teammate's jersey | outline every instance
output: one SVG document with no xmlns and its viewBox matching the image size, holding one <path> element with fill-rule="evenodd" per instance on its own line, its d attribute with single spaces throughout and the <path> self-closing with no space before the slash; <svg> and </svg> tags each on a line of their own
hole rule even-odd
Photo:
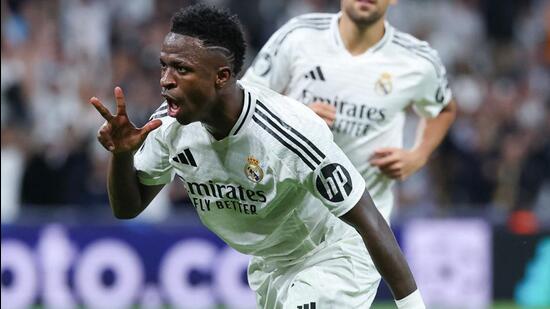
<svg viewBox="0 0 550 309">
<path fill-rule="evenodd" d="M 258 83 L 307 104 L 317 101 L 323 101 L 336 107 L 337 115 L 332 129 L 336 143 L 341 147 L 364 178 L 369 191 L 384 217 L 388 220 L 393 202 L 391 187 L 393 181 L 367 162 L 375 149 L 383 147 L 402 147 L 406 107 L 412 105 L 418 114 L 425 117 L 435 117 L 451 99 L 445 69 L 436 53 L 426 42 L 420 41 L 409 35 L 398 31 L 386 22 L 384 37 L 364 54 L 352 56 L 343 44 L 338 28 L 339 14 L 316 13 L 303 15 L 291 20 L 274 34 L 259 53 L 252 67 L 248 69 L 242 80 Z"/>
<path fill-rule="evenodd" d="M 217 141 L 202 124 L 197 122 L 182 127 L 174 118 L 165 116 L 166 102 L 152 116 L 161 117 L 163 124 L 149 134 L 141 148 L 135 153 L 134 162 L 140 181 L 146 185 L 166 184 L 176 177 L 181 179 L 202 222 L 232 247 L 243 253 L 261 257 L 274 262 L 296 260 L 315 249 L 324 241 L 335 241 L 350 233 L 351 227 L 337 218 L 351 209 L 365 192 L 364 180 L 342 151 L 333 141 L 332 134 L 324 122 L 305 106 L 268 88 L 239 82 L 244 92 L 244 105 L 240 116 L 227 137 Z"/>
</svg>

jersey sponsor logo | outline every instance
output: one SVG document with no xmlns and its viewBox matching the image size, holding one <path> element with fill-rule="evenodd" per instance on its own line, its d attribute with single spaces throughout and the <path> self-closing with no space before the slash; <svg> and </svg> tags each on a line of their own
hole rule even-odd
<svg viewBox="0 0 550 309">
<path fill-rule="evenodd" d="M 178 176 L 183 182 L 193 204 L 198 212 L 209 212 L 219 210 L 228 210 L 245 215 L 257 215 L 258 203 L 264 203 L 268 200 L 264 191 L 247 189 L 240 185 L 221 183 L 217 183 L 211 180 L 206 183 L 186 181 L 182 176 Z"/>
<path fill-rule="evenodd" d="M 313 70 L 309 71 L 304 77 L 307 79 L 309 79 L 316 80 L 325 81 L 325 78 L 320 66 L 316 66 Z"/>
<path fill-rule="evenodd" d="M 245 165 L 244 172 L 248 179 L 255 183 L 256 183 L 260 182 L 263 178 L 264 177 L 264 173 L 260 165 L 259 161 L 252 156 L 247 157 L 247 164 Z"/>
<path fill-rule="evenodd" d="M 316 302 L 311 302 L 309 303 L 305 303 L 307 304 L 297 306 L 297 309 L 316 309 Z"/>
<path fill-rule="evenodd" d="M 349 172 L 345 168 L 345 167 L 337 163 L 333 163 L 323 167 L 316 179 L 316 187 L 320 194 L 326 199 L 332 202 L 341 202 L 348 197 L 352 190 L 352 181 Z"/>
<path fill-rule="evenodd" d="M 336 133 L 357 137 L 367 135 L 372 125 L 372 122 L 380 123 L 387 119 L 387 109 L 343 100 L 337 97 L 331 98 L 322 97 L 317 95 L 308 89 L 303 89 L 301 98 L 299 100 L 305 104 L 309 104 L 315 102 L 322 102 L 333 105 L 336 108 L 337 116 L 333 126 L 331 128 L 332 131 Z"/>
<path fill-rule="evenodd" d="M 382 96 L 385 96 L 391 93 L 393 88 L 392 79 L 391 74 L 387 72 L 384 72 L 376 82 L 374 88 L 376 93 Z"/>
<path fill-rule="evenodd" d="M 189 148 L 186 148 L 184 151 L 178 154 L 172 158 L 173 161 L 184 164 L 194 166 L 192 167 L 197 167 L 196 161 L 195 160 Z"/>
</svg>

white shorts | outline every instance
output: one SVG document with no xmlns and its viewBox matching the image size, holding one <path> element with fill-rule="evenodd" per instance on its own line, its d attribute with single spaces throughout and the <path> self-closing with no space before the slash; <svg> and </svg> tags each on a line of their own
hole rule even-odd
<svg viewBox="0 0 550 309">
<path fill-rule="evenodd" d="M 350 237 L 331 244 L 323 243 L 310 255 L 298 263 L 289 266 L 268 264 L 262 258 L 253 258 L 250 263 L 248 271 L 248 278 L 250 286 L 256 293 L 257 307 L 267 309 L 325 309 L 370 308 L 376 293 L 381 278 L 360 236 L 356 233 Z"/>
</svg>

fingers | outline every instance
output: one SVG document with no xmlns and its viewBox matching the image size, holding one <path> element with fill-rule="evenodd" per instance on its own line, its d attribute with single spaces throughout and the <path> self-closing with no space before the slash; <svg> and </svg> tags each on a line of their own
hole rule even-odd
<svg viewBox="0 0 550 309">
<path fill-rule="evenodd" d="M 110 134 L 111 128 L 109 122 L 106 121 L 99 130 L 97 136 L 97 138 L 101 145 L 108 150 L 112 152 L 115 148 L 115 147 Z"/>
<path fill-rule="evenodd" d="M 334 124 L 336 117 L 336 110 L 334 106 L 325 103 L 319 102 L 314 102 L 316 103 L 309 104 L 308 107 L 314 111 L 317 115 L 324 119 L 326 123 L 330 126 Z"/>
<path fill-rule="evenodd" d="M 102 104 L 98 98 L 94 97 L 93 96 L 90 100 L 90 102 L 96 109 L 106 121 L 111 121 L 114 117 L 106 107 Z"/>
<path fill-rule="evenodd" d="M 154 119 L 146 124 L 140 129 L 141 131 L 142 136 L 145 136 L 162 125 L 162 121 L 159 119 Z"/>
<path fill-rule="evenodd" d="M 387 176 L 393 179 L 395 179 L 404 180 L 405 178 L 405 173 L 404 173 L 402 164 L 398 162 L 388 166 L 382 167 L 380 167 L 380 171 Z"/>
<path fill-rule="evenodd" d="M 400 149 L 398 148 L 388 147 L 384 147 L 382 148 L 377 149 L 374 151 L 374 155 L 378 155 L 389 154 L 394 152 Z"/>
<path fill-rule="evenodd" d="M 395 153 L 384 156 L 380 156 L 376 157 L 370 159 L 369 162 L 371 165 L 381 167 L 385 167 L 398 161 L 399 160 L 399 156 Z"/>
<path fill-rule="evenodd" d="M 126 110 L 124 94 L 121 88 L 117 86 L 114 90 L 115 100 L 116 101 L 117 115 L 124 115 L 126 114 Z"/>
</svg>

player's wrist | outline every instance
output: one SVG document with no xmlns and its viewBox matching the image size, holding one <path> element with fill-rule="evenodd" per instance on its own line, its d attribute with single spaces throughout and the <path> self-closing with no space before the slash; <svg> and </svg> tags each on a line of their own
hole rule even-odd
<svg viewBox="0 0 550 309">
<path fill-rule="evenodd" d="M 426 308 L 424 302 L 420 293 L 418 289 L 413 292 L 407 296 L 399 300 L 395 300 L 398 309 L 424 309 Z"/>
</svg>

